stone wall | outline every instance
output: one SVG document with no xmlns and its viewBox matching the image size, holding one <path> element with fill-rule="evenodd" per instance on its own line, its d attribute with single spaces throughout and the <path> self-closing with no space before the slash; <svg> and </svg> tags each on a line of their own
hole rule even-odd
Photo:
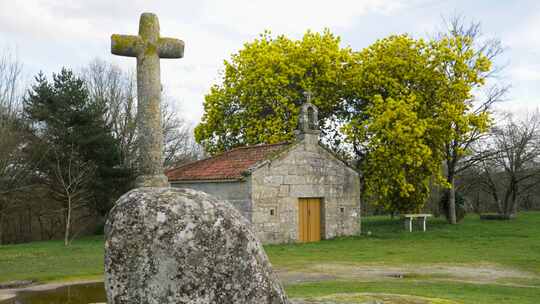
<svg viewBox="0 0 540 304">
<path fill-rule="evenodd" d="M 322 238 L 332 238 L 338 236 L 353 235 L 359 232 L 360 226 L 360 186 L 358 173 L 347 166 L 318 144 L 318 136 L 314 134 L 306 134 L 302 140 L 292 145 L 287 152 L 281 153 L 279 157 L 266 163 L 252 172 L 251 177 L 252 199 L 253 208 L 252 221 L 259 239 L 264 243 L 272 243 L 295 242 L 298 238 L 298 198 L 321 198 L 322 205 L 321 222 Z"/>
<path fill-rule="evenodd" d="M 252 215 L 250 185 L 249 180 L 247 181 L 211 181 L 189 182 L 175 182 L 171 183 L 171 187 L 186 189 L 191 189 L 205 192 L 215 197 L 220 200 L 225 200 L 232 204 L 235 208 L 241 212 L 244 217 L 250 221 L 252 220 Z"/>
</svg>

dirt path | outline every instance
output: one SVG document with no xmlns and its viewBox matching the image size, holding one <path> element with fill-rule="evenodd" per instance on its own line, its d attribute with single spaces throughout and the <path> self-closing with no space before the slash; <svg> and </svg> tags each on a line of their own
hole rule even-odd
<svg viewBox="0 0 540 304">
<path fill-rule="evenodd" d="M 415 296 L 380 293 L 348 293 L 346 294 L 335 294 L 327 296 L 319 297 L 312 299 L 297 299 L 293 300 L 293 304 L 375 304 L 430 304 L 458 304 L 458 303 L 450 300 L 437 298 L 431 298 Z"/>
<path fill-rule="evenodd" d="M 361 265 L 339 264 L 315 264 L 299 272 L 308 274 L 307 278 L 312 277 L 317 277 L 318 274 L 333 278 L 361 280 L 373 280 L 389 278 L 441 278 L 474 283 L 491 283 L 496 284 L 506 280 L 527 280 L 540 279 L 540 277 L 534 273 L 488 264 L 481 264 L 472 266 L 468 265 L 451 265 L 447 264 L 425 265 L 409 265 L 395 266 L 373 265 Z M 289 277 L 293 274 L 286 272 Z"/>
</svg>

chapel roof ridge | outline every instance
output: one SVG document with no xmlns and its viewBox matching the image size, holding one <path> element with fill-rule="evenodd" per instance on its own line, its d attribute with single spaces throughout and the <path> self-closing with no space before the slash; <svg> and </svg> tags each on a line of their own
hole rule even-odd
<svg viewBox="0 0 540 304">
<path fill-rule="evenodd" d="M 281 146 L 288 146 L 291 142 L 284 141 L 279 143 L 267 144 L 263 143 L 254 145 L 242 146 L 236 147 L 231 149 L 207 158 L 187 163 L 166 171 L 169 181 L 204 180 L 228 180 L 241 179 L 246 171 L 254 165 L 266 159 L 279 150 Z M 255 152 L 247 152 L 252 150 Z"/>
<path fill-rule="evenodd" d="M 223 152 L 222 154 L 225 153 L 235 150 L 240 149 L 246 149 L 258 147 L 269 146 L 273 146 L 290 144 L 292 142 L 288 141 L 281 141 L 283 142 L 273 143 L 274 144 L 261 143 L 249 145 L 245 145 L 234 147 L 228 150 Z"/>
</svg>

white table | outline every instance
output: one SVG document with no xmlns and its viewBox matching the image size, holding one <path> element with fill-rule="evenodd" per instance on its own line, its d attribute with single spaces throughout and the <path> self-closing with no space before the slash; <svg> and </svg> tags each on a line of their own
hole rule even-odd
<svg viewBox="0 0 540 304">
<path fill-rule="evenodd" d="M 427 218 L 432 216 L 432 214 L 405 214 L 401 217 L 405 219 L 405 228 L 410 232 L 412 232 L 412 224 L 413 220 L 420 219 L 422 220 L 422 223 L 423 231 L 426 231 L 426 226 Z"/>
</svg>

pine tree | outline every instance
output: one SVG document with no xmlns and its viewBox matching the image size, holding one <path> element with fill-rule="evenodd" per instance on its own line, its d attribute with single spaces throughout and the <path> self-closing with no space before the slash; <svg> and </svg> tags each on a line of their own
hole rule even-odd
<svg viewBox="0 0 540 304">
<path fill-rule="evenodd" d="M 73 210 L 82 208 L 104 214 L 120 192 L 124 191 L 123 182 L 124 173 L 120 167 L 118 143 L 111 134 L 110 129 L 103 120 L 103 108 L 90 100 L 84 81 L 74 75 L 71 70 L 64 68 L 57 74 L 53 74 L 52 83 L 41 73 L 36 76 L 35 81 L 25 100 L 25 113 L 32 125 L 32 129 L 37 140 L 34 149 L 42 149 L 43 159 L 39 166 L 43 180 L 49 187 L 54 198 L 61 202 L 66 221 L 65 238 L 66 246 L 69 242 Z"/>
</svg>

